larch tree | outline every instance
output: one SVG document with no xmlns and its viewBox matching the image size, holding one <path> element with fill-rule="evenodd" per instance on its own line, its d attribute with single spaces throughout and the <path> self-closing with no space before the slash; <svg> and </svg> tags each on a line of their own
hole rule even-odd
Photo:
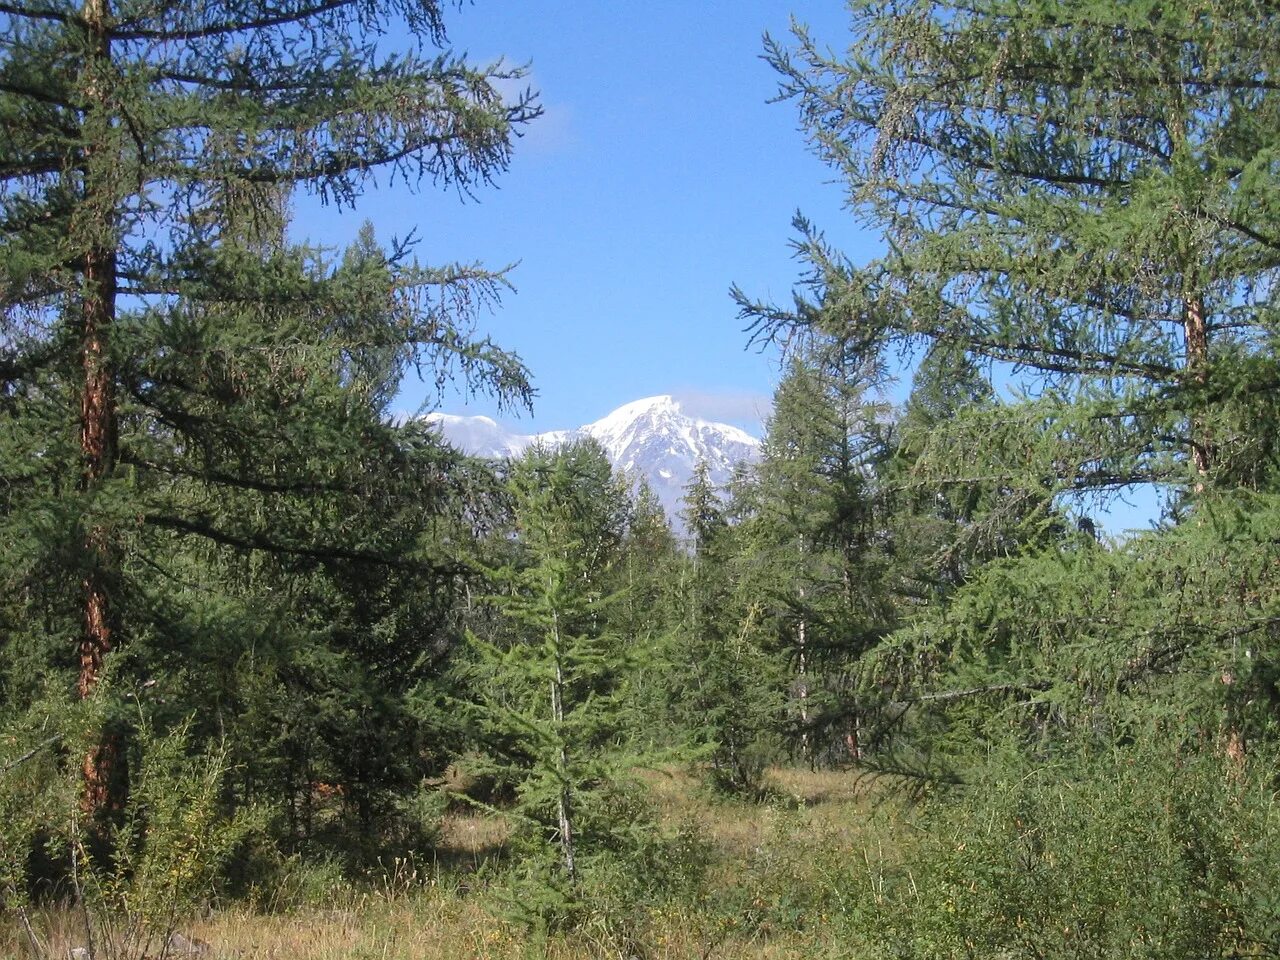
<svg viewBox="0 0 1280 960">
<path fill-rule="evenodd" d="M 626 849 L 626 834 L 634 826 L 618 815 L 619 784 L 629 775 L 628 760 L 621 745 L 629 711 L 628 683 L 640 650 L 614 628 L 619 563 L 622 559 L 627 505 L 602 448 L 590 439 L 553 450 L 535 448 L 510 466 L 509 482 L 514 521 L 508 562 L 488 572 L 495 589 L 487 601 L 498 615 L 485 637 L 470 635 L 477 656 L 472 725 L 500 778 L 514 785 L 517 798 L 510 811 L 532 885 L 521 890 L 518 909 L 527 919 L 564 921 L 578 908 L 593 866 L 603 856 Z"/>
<path fill-rule="evenodd" d="M 870 264 L 855 266 L 829 247 L 815 228 L 801 220 L 799 245 L 821 308 L 783 309 L 738 295 L 759 336 L 779 336 L 798 326 L 831 324 L 872 352 L 930 341 L 950 342 L 1041 391 L 1043 403 L 1003 418 L 1013 430 L 1033 423 L 1059 439 L 1034 468 L 1056 471 L 1065 487 L 1096 489 L 1193 476 L 1192 489 L 1219 475 L 1228 483 L 1253 463 L 1259 444 L 1238 413 L 1274 389 L 1275 287 L 1280 275 L 1280 181 L 1274 159 L 1280 140 L 1280 98 L 1276 94 L 1278 14 L 1273 5 L 1249 0 L 1191 2 L 977 2 L 851 0 L 852 42 L 842 54 L 829 51 L 801 27 L 791 44 L 768 40 L 766 57 L 781 75 L 781 97 L 795 99 L 812 148 L 846 181 L 851 208 L 865 226 L 883 234 L 888 252 Z M 1052 402 L 1055 387 L 1073 394 L 1072 404 Z M 989 443 L 993 424 L 986 423 L 977 442 Z"/>
<path fill-rule="evenodd" d="M 869 667 L 888 741 L 879 767 L 927 796 L 922 855 L 883 874 L 904 880 L 882 913 L 885 950 L 904 955 L 1223 956 L 1275 948 L 1278 927 L 1269 882 L 1275 803 L 1280 501 L 1276 482 L 1277 284 L 1280 280 L 1280 7 L 1260 0 L 1078 0 L 850 0 L 851 39 L 840 53 L 798 28 L 792 45 L 770 41 L 767 52 L 815 150 L 847 184 L 850 211 L 884 239 L 884 255 L 855 265 L 801 218 L 797 245 L 810 270 L 794 306 L 739 300 L 758 337 L 786 340 L 809 329 L 847 337 L 869 358 L 928 350 L 901 457 L 908 488 L 934 494 L 935 529 L 959 558 L 925 605 L 875 649 Z M 1174 486 L 1181 522 L 1112 543 L 1061 523 L 1061 509 L 1082 495 L 1153 481 Z M 974 362 L 999 386 L 994 397 L 964 389 Z"/>
<path fill-rule="evenodd" d="M 328 375 L 357 379 L 362 361 L 380 351 L 435 378 L 459 368 L 469 384 L 517 399 L 527 387 L 518 361 L 470 333 L 474 308 L 496 294 L 502 278 L 475 266 L 417 267 L 399 251 L 370 269 L 369 258 L 333 269 L 318 252 L 283 246 L 282 206 L 296 187 L 349 207 L 373 176 L 469 191 L 504 170 L 519 126 L 539 112 L 529 95 L 505 101 L 496 85 L 520 75 L 500 65 L 479 69 L 443 51 L 444 24 L 438 3 L 337 0 L 233 0 L 176 6 L 147 0 L 20 0 L 0 6 L 0 407 L 15 429 L 4 438 L 5 525 L 30 552 L 4 571 L 11 588 L 30 591 L 52 570 L 79 581 L 78 693 L 87 699 L 99 684 L 107 659 L 129 633 L 125 584 L 145 559 L 129 553 L 149 530 L 161 553 L 192 537 L 216 549 L 403 568 L 415 562 L 398 547 L 352 547 L 313 523 L 284 533 L 273 529 L 270 502 L 327 486 L 360 496 L 360 458 L 397 459 L 392 437 L 369 448 L 373 421 L 341 443 L 342 423 L 315 426 L 335 401 L 330 391 L 309 389 Z M 146 490 L 169 489 L 177 476 L 208 505 L 223 491 L 250 491 L 264 502 L 232 523 L 219 522 L 213 511 L 174 513 L 146 504 Z M 86 808 L 109 807 L 116 748 L 108 735 L 85 759 Z M 299 455 L 294 470 L 252 456 L 254 428 Z M 376 42 L 388 30 L 404 30 L 412 50 L 382 54 Z M 236 219 L 267 224 L 257 238 Z M 237 422 L 216 414 L 235 407 Z"/>
<path fill-rule="evenodd" d="M 795 726 L 805 758 L 861 759 L 865 744 L 860 736 L 863 718 L 853 684 L 858 659 L 892 627 L 895 603 L 888 582 L 890 543 L 878 472 L 887 456 L 889 433 L 885 404 L 874 401 L 874 377 L 836 341 L 814 342 L 793 356 L 777 389 L 757 471 L 756 512 L 742 527 L 744 565 L 758 584 L 758 595 L 767 599 L 776 643 L 787 655 L 795 675 L 791 685 L 797 719 Z"/>
<path fill-rule="evenodd" d="M 1224 955 L 1275 941 L 1274 904 L 1203 891 L 1243 888 L 1274 828 L 1237 819 L 1253 800 L 1274 809 L 1280 491 L 1275 435 L 1280 266 L 1280 9 L 1254 0 L 1196 2 L 850 0 L 852 38 L 842 54 L 827 49 L 800 27 L 791 46 L 769 40 L 767 52 L 815 150 L 847 183 L 850 211 L 884 238 L 884 255 L 855 265 L 800 217 L 797 248 L 809 267 L 803 291 L 786 308 L 736 295 L 757 337 L 784 340 L 811 331 L 847 337 L 868 359 L 927 349 L 926 361 L 964 358 L 933 393 L 918 393 L 904 462 L 915 490 L 945 492 L 938 511 L 963 562 L 935 598 L 876 648 L 869 667 L 889 743 L 881 768 L 930 793 L 943 784 L 973 789 L 945 792 L 930 827 L 961 869 L 925 918 L 920 939 L 890 937 L 919 953 L 1009 949 L 1046 956 L 1109 955 L 1180 928 L 1203 942 L 1165 952 Z M 1064 505 L 1149 481 L 1173 487 L 1174 523 L 1116 543 L 1062 523 Z M 1151 919 L 1138 924 L 1092 908 L 1090 897 L 1141 872 L 1165 896 L 1139 899 Z M 1125 796 L 1153 827 L 1138 847 L 1121 854 L 1096 811 L 1123 807 L 1106 796 Z M 1206 791 L 1193 816 L 1164 819 L 1160 791 L 1187 778 Z M 996 395 L 933 417 L 963 397 L 973 362 L 999 386 Z M 937 939 L 953 915 L 981 933 Z M 1115 922 L 1114 947 L 1088 937 Z M 1055 920 L 1026 920 L 1034 900 Z M 1063 823 L 1076 823 L 1053 845 L 1045 839 Z M 1157 848 L 1175 851 L 1163 864 L 1146 859 Z"/>
<path fill-rule="evenodd" d="M 1058 485 L 1056 476 L 1000 477 L 985 482 L 969 464 L 982 455 L 965 445 L 966 432 L 955 427 L 961 421 L 985 425 L 1009 409 L 998 405 L 996 392 L 970 356 L 957 343 L 937 341 L 927 349 L 912 377 L 911 391 L 896 426 L 896 443 L 891 457 L 883 466 L 883 481 L 893 492 L 894 539 L 908 545 L 899 574 L 903 593 L 915 606 L 942 601 L 989 560 L 1013 553 L 1062 529 L 1062 516 L 1051 507 Z M 981 425 L 968 433 L 981 433 Z"/>
<path fill-rule="evenodd" d="M 634 645 L 649 645 L 670 626 L 673 613 L 671 598 L 675 570 L 682 557 L 662 505 L 643 477 L 633 479 L 624 473 L 616 478 L 622 487 L 627 506 L 625 531 L 618 564 L 618 577 L 621 593 L 617 612 L 614 618 L 616 628 Z"/>
<path fill-rule="evenodd" d="M 847 184 L 850 210 L 885 240 L 886 253 L 867 264 L 853 264 L 800 217 L 797 248 L 809 266 L 805 289 L 788 308 L 736 296 L 757 337 L 784 339 L 809 329 L 844 336 L 870 359 L 928 347 L 958 350 L 1004 382 L 1007 399 L 969 406 L 934 426 L 910 467 L 914 483 L 995 492 L 997 530 L 1013 520 L 1007 553 L 973 589 L 964 588 L 933 616 L 980 639 L 962 653 L 925 625 L 896 662 L 913 679 L 885 686 L 904 708 L 920 714 L 1015 698 L 1030 718 L 1049 689 L 1082 690 L 1079 654 L 1037 657 L 1033 668 L 1012 653 L 1044 624 L 997 630 L 985 604 L 1038 575 L 1037 562 L 1075 570 L 1075 593 L 1105 601 L 1100 579 L 1081 572 L 1098 563 L 1093 538 L 1077 536 L 1062 523 L 1062 504 L 1152 481 L 1172 486 L 1179 515 L 1188 500 L 1200 514 L 1194 529 L 1167 541 L 1170 567 L 1190 578 L 1238 536 L 1237 555 L 1269 550 L 1277 459 L 1270 424 L 1276 416 L 1280 195 L 1277 11 L 1273 4 L 1242 0 L 1190 2 L 950 2 L 850 0 L 851 43 L 837 54 L 797 27 L 792 45 L 768 40 L 767 57 L 781 76 L 781 97 L 795 100 L 811 145 Z M 1162 630 L 1172 659 L 1152 662 L 1137 613 L 1123 629 L 1113 622 L 1106 662 L 1122 674 L 1130 660 L 1148 674 L 1192 670 L 1192 651 L 1223 658 L 1233 682 L 1202 690 L 1207 702 L 1230 701 L 1267 683 L 1267 654 L 1223 641 L 1237 629 L 1260 630 L 1267 618 L 1231 623 L 1228 603 L 1201 596 Z M 1057 637 L 1101 656 L 1086 630 L 1058 630 Z M 948 665 L 959 666 L 990 681 L 964 683 Z M 1266 587 L 1250 597 L 1268 610 L 1276 597 Z M 1045 553 L 1039 560 L 1018 556 L 1029 543 Z M 1228 737 L 1227 751 L 1242 754 L 1239 731 Z M 1254 572 L 1239 567 L 1232 575 L 1251 583 Z M 1050 731 L 1041 717 L 1025 729 Z"/>
<path fill-rule="evenodd" d="M 758 793 L 765 765 L 774 759 L 785 710 L 781 658 L 762 649 L 759 628 L 765 605 L 752 588 L 759 582 L 741 575 L 739 534 L 745 518 L 754 513 L 753 488 L 746 465 L 731 479 L 726 497 L 715 484 L 705 463 L 699 464 L 686 488 L 681 515 L 691 539 L 692 555 L 682 572 L 679 597 L 684 615 L 667 650 L 667 696 L 674 727 L 683 734 L 689 746 L 708 755 L 713 783 L 730 793 Z"/>
</svg>

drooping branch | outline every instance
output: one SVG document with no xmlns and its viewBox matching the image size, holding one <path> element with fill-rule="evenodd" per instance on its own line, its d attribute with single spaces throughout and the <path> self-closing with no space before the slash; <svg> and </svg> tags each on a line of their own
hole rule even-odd
<svg viewBox="0 0 1280 960">
<path fill-rule="evenodd" d="M 0 767 L 0 775 L 5 775 L 17 767 L 31 760 L 44 750 L 60 743 L 63 739 L 63 734 L 56 734 L 41 742 L 20 756 Z"/>
<path fill-rule="evenodd" d="M 185 42 L 241 33 L 247 33 L 304 22 L 308 19 L 354 5 L 358 0 L 327 0 L 321 3 L 304 6 L 291 10 L 286 9 L 256 18 L 240 20 L 232 20 L 184 29 L 164 29 L 116 27 L 109 34 L 113 40 L 147 40 L 165 43 Z"/>
<path fill-rule="evenodd" d="M 222 529 L 210 520 L 188 518 L 157 514 L 147 514 L 142 517 L 143 523 L 157 528 L 171 530 L 180 534 L 200 537 L 216 543 L 238 549 L 308 559 L 323 563 L 350 562 L 373 565 L 410 573 L 424 574 L 443 579 L 464 576 L 469 572 L 465 566 L 410 559 L 402 556 L 348 548 L 332 544 L 287 543 L 258 532 L 236 532 Z"/>
</svg>

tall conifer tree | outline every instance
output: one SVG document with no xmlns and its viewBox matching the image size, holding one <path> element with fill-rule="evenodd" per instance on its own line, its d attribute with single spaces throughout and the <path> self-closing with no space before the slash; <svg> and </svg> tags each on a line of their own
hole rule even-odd
<svg viewBox="0 0 1280 960">
<path fill-rule="evenodd" d="M 1136 481 L 1219 474 L 1228 484 L 1248 468 L 1258 443 L 1237 412 L 1274 393 L 1277 321 L 1273 292 L 1280 275 L 1280 182 L 1273 159 L 1280 142 L 1280 98 L 1275 94 L 1277 11 L 1254 0 L 1066 4 L 988 0 L 976 4 L 852 0 L 852 46 L 838 56 L 800 29 L 793 48 L 770 40 L 767 57 L 782 75 L 782 95 L 795 99 L 813 149 L 845 178 L 852 207 L 864 224 L 885 234 L 890 252 L 857 268 L 830 249 L 811 226 L 801 221 L 801 246 L 823 309 L 780 310 L 739 297 L 762 336 L 797 325 L 830 325 L 872 352 L 925 339 L 955 343 L 972 354 L 1014 366 L 1024 380 L 1073 393 L 1075 405 L 1045 401 L 985 426 L 973 443 L 990 446 L 992 431 L 1038 424 L 1059 442 L 1043 446 L 1032 469 L 1053 471 L 1072 487 L 1110 488 Z"/>
<path fill-rule="evenodd" d="M 312 385 L 345 363 L 348 379 L 359 376 L 357 356 L 381 349 L 442 376 L 455 363 L 476 383 L 511 398 L 524 388 L 522 367 L 467 331 L 472 307 L 495 292 L 498 278 L 476 267 L 416 268 L 394 256 L 380 269 L 327 270 L 315 254 L 249 240 L 227 214 L 279 223 L 281 204 L 296 186 L 332 202 L 351 205 L 372 175 L 470 189 L 504 169 L 517 126 L 538 113 L 528 97 L 505 103 L 494 84 L 519 74 L 499 67 L 477 69 L 438 49 L 445 37 L 438 4 L 234 0 L 179 6 L 134 1 L 18 2 L 0 10 L 0 115 L 5 131 L 0 149 L 0 401 L 19 431 L 6 440 L 3 469 L 11 491 L 5 520 L 33 550 L 5 574 L 16 585 L 53 570 L 80 580 L 78 691 L 87 698 L 98 684 L 107 658 L 131 630 L 127 582 L 134 573 L 133 531 L 149 529 L 238 551 L 397 566 L 410 561 L 401 553 L 347 546 L 318 530 L 273 531 L 270 510 L 228 525 L 211 516 L 148 509 L 137 492 L 184 475 L 210 499 L 221 488 L 285 497 L 325 483 L 323 466 L 276 473 L 278 462 L 258 463 L 250 453 L 254 428 L 319 456 L 346 445 L 298 411 L 321 414 Z M 85 761 L 87 807 L 108 805 L 115 749 L 109 736 Z M 377 52 L 373 39 L 390 27 L 406 29 L 416 49 L 393 57 Z M 349 322 L 378 301 L 386 308 L 343 349 L 333 346 Z M 171 445 L 164 463 L 145 454 L 165 438 Z M 80 533 L 50 535 L 49 515 Z M 359 481 L 341 470 L 334 484 L 352 492 Z M 210 419 L 208 405 L 236 415 Z"/>
<path fill-rule="evenodd" d="M 621 747 L 629 704 L 627 687 L 639 649 L 613 628 L 618 563 L 622 558 L 626 504 L 603 449 L 593 441 L 582 441 L 554 451 L 536 448 L 511 465 L 509 480 L 514 518 L 509 562 L 490 572 L 496 589 L 489 602 L 499 616 L 486 637 L 471 634 L 480 661 L 475 670 L 475 728 L 500 777 L 515 785 L 517 796 L 511 814 L 535 885 L 522 891 L 521 913 L 540 920 L 566 920 L 582 899 L 593 864 L 610 852 L 623 852 L 632 825 L 615 816 L 620 782 L 630 774 Z"/>
<path fill-rule="evenodd" d="M 749 793 L 759 790 L 764 766 L 776 757 L 775 743 L 782 720 L 782 683 L 776 657 L 764 653 L 756 627 L 763 608 L 759 597 L 750 593 L 752 585 L 738 575 L 738 535 L 742 518 L 754 510 L 745 471 L 733 478 L 729 500 L 723 500 L 705 463 L 700 463 L 685 490 L 682 515 L 692 539 L 692 555 L 681 582 L 684 619 L 669 650 L 668 694 L 676 724 L 692 744 L 709 752 L 715 784 L 732 792 Z"/>
<path fill-rule="evenodd" d="M 791 687 L 797 722 L 793 728 L 807 757 L 859 758 L 865 746 L 858 733 L 863 717 L 853 685 L 857 662 L 893 625 L 895 599 L 890 577 L 892 551 L 882 473 L 891 436 L 887 405 L 876 400 L 876 371 L 838 338 L 810 337 L 792 351 L 785 374 L 774 395 L 774 404 L 756 473 L 755 512 L 742 526 L 740 554 L 745 577 L 755 580 L 755 594 L 767 600 L 769 629 L 777 634 L 772 642 L 789 656 L 794 676 Z"/>
</svg>

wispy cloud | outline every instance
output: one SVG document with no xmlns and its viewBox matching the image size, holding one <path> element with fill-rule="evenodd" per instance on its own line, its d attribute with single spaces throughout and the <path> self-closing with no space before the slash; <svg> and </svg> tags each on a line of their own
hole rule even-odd
<svg viewBox="0 0 1280 960">
<path fill-rule="evenodd" d="M 515 104 L 530 91 L 538 95 L 538 102 L 543 111 L 541 116 L 521 128 L 518 150 L 541 154 L 557 152 L 573 144 L 576 136 L 572 110 L 568 104 L 548 100 L 531 72 L 522 77 L 495 81 L 494 86 L 507 104 Z"/>
<path fill-rule="evenodd" d="M 764 422 L 772 413 L 772 402 L 769 396 L 754 391 L 685 389 L 672 392 L 674 397 L 685 414 L 707 420 L 729 423 L 740 426 L 757 435 L 762 434 Z"/>
</svg>

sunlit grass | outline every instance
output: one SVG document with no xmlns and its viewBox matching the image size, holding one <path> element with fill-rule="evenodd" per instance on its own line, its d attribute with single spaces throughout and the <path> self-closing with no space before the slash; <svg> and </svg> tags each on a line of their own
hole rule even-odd
<svg viewBox="0 0 1280 960">
<path fill-rule="evenodd" d="M 599 958 L 648 960 L 849 957 L 845 918 L 860 898 L 875 896 L 876 864 L 895 856 L 896 812 L 877 785 L 842 772 L 784 769 L 770 771 L 764 800 L 749 802 L 719 797 L 687 770 L 660 769 L 640 773 L 664 829 L 689 831 L 701 840 L 708 862 L 704 887 L 694 902 L 647 908 L 630 917 L 626 942 L 620 942 L 607 914 L 591 920 L 575 932 L 538 937 L 504 919 L 502 904 L 487 888 L 488 879 L 499 874 L 508 828 L 502 817 L 475 809 L 450 812 L 441 821 L 437 854 L 430 864 L 394 865 L 374 883 L 321 890 L 313 904 L 265 910 L 231 904 L 181 926 L 184 933 L 210 943 L 209 960 L 449 960 L 467 958 Z M 67 957 L 69 948 L 84 943 L 74 913 L 54 910 L 33 917 L 46 947 L 42 960 Z M 26 955 L 21 931 L 6 921 L 0 941 L 0 956 Z"/>
</svg>

